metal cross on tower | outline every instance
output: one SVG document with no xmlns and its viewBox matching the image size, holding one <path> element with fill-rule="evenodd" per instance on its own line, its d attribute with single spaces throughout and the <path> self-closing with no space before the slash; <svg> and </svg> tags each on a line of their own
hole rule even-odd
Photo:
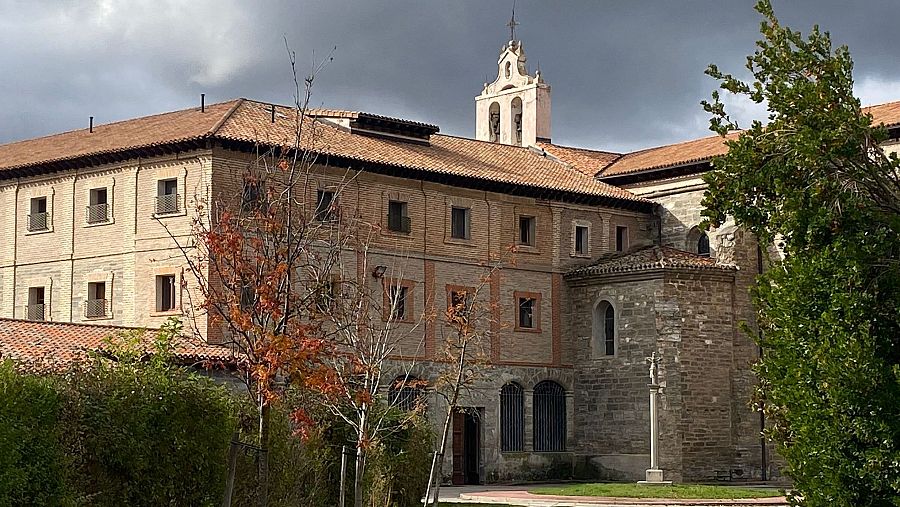
<svg viewBox="0 0 900 507">
<path fill-rule="evenodd" d="M 515 27 L 520 24 L 515 20 L 515 1 L 512 8 L 512 15 L 510 20 L 507 24 L 510 30 L 510 41 L 515 40 Z"/>
</svg>

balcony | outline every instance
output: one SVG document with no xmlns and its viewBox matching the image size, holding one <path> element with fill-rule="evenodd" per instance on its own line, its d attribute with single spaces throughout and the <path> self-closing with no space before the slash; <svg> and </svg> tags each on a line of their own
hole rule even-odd
<svg viewBox="0 0 900 507">
<path fill-rule="evenodd" d="M 179 202 L 180 198 L 179 194 L 165 194 L 163 195 L 158 195 L 156 205 L 156 214 L 160 215 L 171 214 L 175 214 L 180 212 Z"/>
<path fill-rule="evenodd" d="M 93 319 L 107 317 L 108 315 L 108 300 L 104 299 L 90 299 L 84 302 L 84 314 L 85 318 Z"/>
<path fill-rule="evenodd" d="M 27 320 L 36 321 L 45 321 L 45 304 L 31 304 L 26 306 L 26 316 Z"/>
<path fill-rule="evenodd" d="M 28 215 L 28 231 L 30 232 L 45 231 L 49 229 L 49 214 L 46 212 L 39 212 Z"/>
<path fill-rule="evenodd" d="M 108 204 L 97 204 L 86 206 L 86 220 L 88 224 L 104 223 L 109 221 L 108 208 Z"/>
<path fill-rule="evenodd" d="M 388 229 L 391 231 L 404 233 L 408 234 L 411 230 L 411 220 L 409 216 L 396 215 L 388 214 L 387 218 L 388 220 Z"/>
</svg>

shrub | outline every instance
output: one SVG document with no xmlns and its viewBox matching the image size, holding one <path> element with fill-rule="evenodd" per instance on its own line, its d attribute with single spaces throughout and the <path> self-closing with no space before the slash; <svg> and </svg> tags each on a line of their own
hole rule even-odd
<svg viewBox="0 0 900 507">
<path fill-rule="evenodd" d="M 10 360 L 0 363 L 0 505 L 35 505 L 62 504 L 68 496 L 66 480 L 67 459 L 60 444 L 60 429 L 58 419 L 61 408 L 61 399 L 50 380 L 35 376 L 16 373 Z"/>
</svg>

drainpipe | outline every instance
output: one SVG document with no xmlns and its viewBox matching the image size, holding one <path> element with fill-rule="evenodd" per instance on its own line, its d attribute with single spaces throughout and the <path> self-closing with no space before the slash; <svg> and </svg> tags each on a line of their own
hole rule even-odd
<svg viewBox="0 0 900 507">
<path fill-rule="evenodd" d="M 17 262 L 17 241 L 19 232 L 18 223 L 19 214 L 18 203 L 21 182 L 20 177 L 16 179 L 15 187 L 13 211 L 14 216 L 13 239 L 12 277 L 12 285 L 11 316 L 15 319 L 16 294 L 17 272 L 18 267 Z"/>
<path fill-rule="evenodd" d="M 75 257 L 74 246 L 76 222 L 76 202 L 77 198 L 76 193 L 76 187 L 78 176 L 78 169 L 76 169 L 73 179 L 71 196 L 73 205 L 72 210 L 71 231 L 70 240 L 70 282 L 69 287 L 70 291 L 69 312 L 69 322 L 74 322 L 74 294 L 75 290 L 74 281 L 74 263 Z"/>
</svg>

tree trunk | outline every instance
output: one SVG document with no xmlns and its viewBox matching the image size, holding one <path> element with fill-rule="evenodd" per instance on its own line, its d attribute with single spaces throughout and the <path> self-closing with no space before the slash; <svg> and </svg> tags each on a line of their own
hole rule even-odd
<svg viewBox="0 0 900 507">
<path fill-rule="evenodd" d="M 437 505 L 445 451 L 450 426 L 452 421 L 454 406 L 450 405 L 448 408 L 441 436 L 440 445 L 435 453 L 429 477 L 428 486 L 426 490 L 425 506 L 433 505 Z"/>
<path fill-rule="evenodd" d="M 231 507 L 232 501 L 234 482 L 235 476 L 236 462 L 240 448 L 240 435 L 236 430 L 233 434 L 229 449 L 226 488 L 223 500 L 223 507 Z"/>
<path fill-rule="evenodd" d="M 354 488 L 354 507 L 363 507 L 364 503 L 364 485 L 365 463 L 366 458 L 364 448 L 363 450 L 362 442 L 358 442 L 355 467 Z"/>
<path fill-rule="evenodd" d="M 261 394 L 260 397 L 260 417 L 259 421 L 260 425 L 259 431 L 260 437 L 260 447 L 258 463 L 259 507 L 267 507 L 268 497 L 268 480 L 269 472 L 268 455 L 270 407 Z"/>
</svg>

